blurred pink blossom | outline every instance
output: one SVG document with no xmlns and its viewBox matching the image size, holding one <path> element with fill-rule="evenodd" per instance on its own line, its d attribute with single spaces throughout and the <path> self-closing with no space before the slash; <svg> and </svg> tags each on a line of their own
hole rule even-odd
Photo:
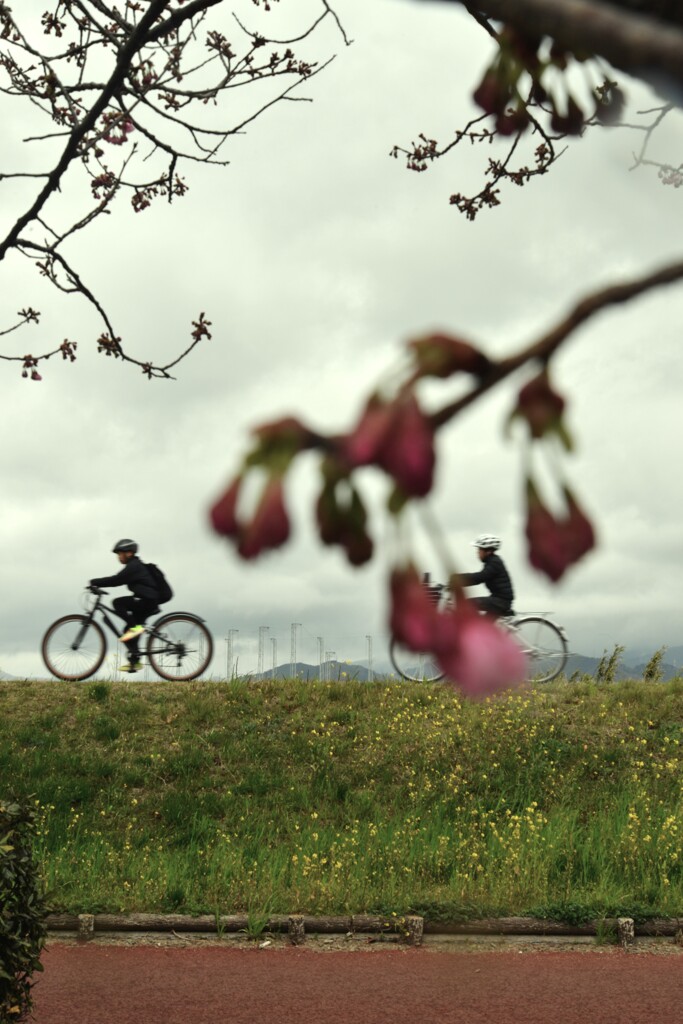
<svg viewBox="0 0 683 1024">
<path fill-rule="evenodd" d="M 390 626 L 392 636 L 411 650 L 421 652 L 432 650 L 437 632 L 437 610 L 419 576 L 414 566 L 410 565 L 403 569 L 396 569 L 392 572 L 390 584 L 391 597 Z"/>
<path fill-rule="evenodd" d="M 400 394 L 392 403 L 386 403 L 376 395 L 371 397 L 354 431 L 341 441 L 341 453 L 346 462 L 352 466 L 375 464 L 385 469 L 405 494 L 419 497 L 427 494 L 431 490 L 435 460 L 433 429 L 428 417 L 422 412 L 414 394 L 410 391 Z"/>
<path fill-rule="evenodd" d="M 232 482 L 222 496 L 215 502 L 210 511 L 210 520 L 215 531 L 222 536 L 233 537 L 237 536 L 240 529 L 236 514 L 237 501 L 242 480 L 242 476 L 238 475 Z"/>
<path fill-rule="evenodd" d="M 392 635 L 412 651 L 433 653 L 446 676 L 446 684 L 468 697 L 481 698 L 518 685 L 526 678 L 526 657 L 513 637 L 463 599 L 452 609 L 439 612 L 413 565 L 394 570 L 391 579 L 391 605 L 390 626 Z"/>
<path fill-rule="evenodd" d="M 493 620 L 475 611 L 468 605 L 459 605 L 455 612 L 450 615 L 451 636 L 449 642 L 443 642 L 446 638 L 443 634 L 436 654 L 439 664 L 446 676 L 445 683 L 470 698 L 483 698 L 500 691 L 518 686 L 525 680 L 527 673 L 526 659 L 519 645 L 511 635 L 495 624 Z"/>
<path fill-rule="evenodd" d="M 238 544 L 238 552 L 244 560 L 254 558 L 265 550 L 278 547 L 286 542 L 290 533 L 290 525 L 284 502 L 283 484 L 281 477 L 271 477 L 266 485 L 258 507 L 252 521 L 242 529 Z"/>
<path fill-rule="evenodd" d="M 594 547 L 595 539 L 593 527 L 568 488 L 563 489 L 568 512 L 567 517 L 555 518 L 542 502 L 533 483 L 530 479 L 527 484 L 527 513 L 526 534 L 529 544 L 529 559 L 532 565 L 556 583 L 568 568 Z"/>
</svg>

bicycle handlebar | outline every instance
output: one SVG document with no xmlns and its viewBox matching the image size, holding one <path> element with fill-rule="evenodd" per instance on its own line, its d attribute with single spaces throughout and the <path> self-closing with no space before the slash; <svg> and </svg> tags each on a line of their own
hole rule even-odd
<svg viewBox="0 0 683 1024">
<path fill-rule="evenodd" d="M 86 590 L 93 594 L 98 595 L 106 595 L 108 592 L 105 590 L 95 586 L 91 585 L 87 585 Z"/>
</svg>

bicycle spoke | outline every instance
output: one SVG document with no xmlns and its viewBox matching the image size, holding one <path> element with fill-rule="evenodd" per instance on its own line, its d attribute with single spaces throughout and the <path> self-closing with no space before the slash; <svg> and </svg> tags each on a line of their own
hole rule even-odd
<svg viewBox="0 0 683 1024">
<path fill-rule="evenodd" d="M 393 639 L 390 648 L 390 657 L 394 667 L 401 677 L 409 681 L 426 682 L 435 682 L 443 677 L 443 673 L 433 656 L 429 653 L 411 651 Z"/>
<path fill-rule="evenodd" d="M 153 626 L 149 633 L 146 653 L 155 672 L 164 679 L 182 681 L 196 678 L 207 668 L 213 654 L 213 642 L 209 631 L 202 621 L 188 614 L 170 614 Z"/>
<path fill-rule="evenodd" d="M 106 653 L 106 640 L 99 625 L 80 615 L 63 616 L 50 626 L 42 641 L 41 651 L 44 662 L 49 671 L 58 678 L 70 681 L 79 681 L 90 677 L 100 668 Z"/>
<path fill-rule="evenodd" d="M 529 679 L 538 682 L 548 682 L 560 675 L 566 664 L 568 657 L 567 643 L 560 629 L 555 624 L 541 616 L 525 616 L 512 622 L 509 627 L 529 660 Z"/>
</svg>

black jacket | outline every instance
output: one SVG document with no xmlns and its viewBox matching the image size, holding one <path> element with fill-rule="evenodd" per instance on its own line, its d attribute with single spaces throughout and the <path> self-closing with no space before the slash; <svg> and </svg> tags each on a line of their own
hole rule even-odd
<svg viewBox="0 0 683 1024">
<path fill-rule="evenodd" d="M 510 608 L 514 599 L 514 594 L 511 580 L 505 565 L 500 557 L 495 554 L 490 554 L 483 563 L 481 571 L 476 573 L 464 573 L 459 576 L 461 583 L 466 587 L 483 584 L 487 587 L 492 597 L 501 602 L 501 607 Z"/>
<path fill-rule="evenodd" d="M 135 596 L 149 600 L 157 600 L 158 594 L 146 565 L 136 556 L 132 557 L 116 575 L 91 579 L 89 584 L 100 587 L 114 587 L 126 585 Z"/>
</svg>

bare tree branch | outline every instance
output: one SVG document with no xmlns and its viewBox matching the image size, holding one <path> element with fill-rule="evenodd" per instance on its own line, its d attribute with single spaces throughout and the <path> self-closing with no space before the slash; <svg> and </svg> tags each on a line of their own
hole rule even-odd
<svg viewBox="0 0 683 1024">
<path fill-rule="evenodd" d="M 14 250 L 34 261 L 51 284 L 63 293 L 79 295 L 96 308 L 107 330 L 97 342 L 99 350 L 139 365 L 148 376 L 164 376 L 209 333 L 204 313 L 194 322 L 193 343 L 167 365 L 156 366 L 129 356 L 112 328 L 103 299 L 93 294 L 61 247 L 111 208 L 117 196 L 128 193 L 134 211 L 143 212 L 155 199 L 165 197 L 170 203 L 189 189 L 177 166 L 183 160 L 224 166 L 230 161 L 217 155 L 226 142 L 279 102 L 308 97 L 295 97 L 292 92 L 324 69 L 332 58 L 314 62 L 295 55 L 293 44 L 306 42 L 323 20 L 332 17 L 345 44 L 349 41 L 328 0 L 316 0 L 321 9 L 298 25 L 291 40 L 269 40 L 265 34 L 240 26 L 241 37 L 236 48 L 220 30 L 233 5 L 227 0 L 150 0 L 125 4 L 125 17 L 111 0 L 46 0 L 49 9 L 42 14 L 0 1 L 0 93 L 8 103 L 23 99 L 50 120 L 55 130 L 27 132 L 26 142 L 52 142 L 63 147 L 53 165 L 0 172 L 0 183 L 17 178 L 36 179 L 38 192 L 0 240 L 0 263 Z M 63 180 L 77 165 L 85 177 L 86 193 L 96 204 L 74 214 L 65 228 L 59 200 Z M 220 101 L 257 82 L 266 83 L 253 104 L 238 106 L 231 125 Z M 7 361 L 20 361 L 33 378 L 37 363 L 65 349 L 50 348 L 37 356 L 6 356 Z M 29 239 L 28 228 L 39 223 L 49 238 L 44 244 Z M 10 334 L 36 320 L 26 316 L 0 333 Z M 134 170 L 140 166 L 149 168 L 147 178 Z M 137 138 L 150 144 L 144 155 Z M 67 355 L 73 362 L 75 344 Z"/>
</svg>

